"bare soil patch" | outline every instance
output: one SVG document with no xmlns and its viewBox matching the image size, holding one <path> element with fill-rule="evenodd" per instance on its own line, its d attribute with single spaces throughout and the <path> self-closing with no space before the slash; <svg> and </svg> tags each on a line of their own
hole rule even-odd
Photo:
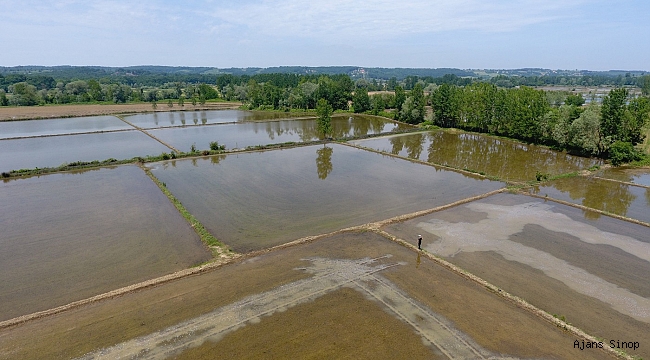
<svg viewBox="0 0 650 360">
<path fill-rule="evenodd" d="M 239 107 L 242 103 L 230 102 L 221 102 L 217 103 L 207 103 L 204 105 L 193 106 L 192 104 L 181 107 L 176 104 L 171 108 L 164 104 L 159 104 L 157 109 L 153 109 L 151 103 L 117 104 L 104 105 L 97 104 L 32 106 L 10 107 L 0 107 L 0 121 L 36 119 L 104 115 L 130 113 L 157 112 L 182 111 L 207 110 L 234 109 Z"/>
</svg>

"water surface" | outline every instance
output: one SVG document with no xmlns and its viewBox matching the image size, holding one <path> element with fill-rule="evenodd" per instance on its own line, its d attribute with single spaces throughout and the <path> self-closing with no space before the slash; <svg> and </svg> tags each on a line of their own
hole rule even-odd
<svg viewBox="0 0 650 360">
<path fill-rule="evenodd" d="M 124 119 L 130 123 L 141 128 L 148 129 L 163 127 L 176 127 L 200 125 L 224 123 L 229 123 L 291 118 L 296 117 L 305 116 L 304 114 L 296 113 L 265 112 L 255 111 L 229 110 L 209 110 L 207 111 L 176 111 L 139 114 L 124 116 Z M 310 116 L 315 117 L 315 113 Z"/>
<path fill-rule="evenodd" d="M 560 179 L 535 188 L 530 190 L 536 194 L 583 205 L 587 207 L 609 212 L 614 214 L 628 217 L 650 223 L 650 189 L 589 177 L 575 177 L 573 178 Z M 592 212 L 586 212 L 584 217 L 599 217 L 599 214 Z"/>
<path fill-rule="evenodd" d="M 395 135 L 386 137 L 358 140 L 351 143 L 380 151 L 433 163 L 452 166 L 461 169 L 466 169 L 507 180 L 520 181 L 535 180 L 537 172 L 554 175 L 582 170 L 603 162 L 596 159 L 578 157 L 536 146 L 480 134 L 445 131 L 439 131 Z"/>
<path fill-rule="evenodd" d="M 16 138 L 23 137 L 66 134 L 96 132 L 101 132 L 130 129 L 134 128 L 114 116 L 94 116 L 92 117 L 84 117 L 66 118 L 35 120 L 15 121 L 8 121 L 0 122 L 0 139 Z"/>
<path fill-rule="evenodd" d="M 137 156 L 155 155 L 172 151 L 157 141 L 137 130 L 106 133 L 69 135 L 62 136 L 4 140 L 0 141 L 0 171 L 4 172 L 12 170 L 35 168 L 56 167 L 66 163 L 81 161 L 105 160 L 111 158 L 120 159 L 130 159 Z"/>
<path fill-rule="evenodd" d="M 175 147 L 182 151 L 190 151 L 193 144 L 200 150 L 209 149 L 210 142 L 216 141 L 220 144 L 225 145 L 227 149 L 244 148 L 251 146 L 274 144 L 289 142 L 304 142 L 316 140 L 322 137 L 317 130 L 317 123 L 315 119 L 298 119 L 292 120 L 263 121 L 207 126 L 147 130 L 150 134 Z M 396 123 L 389 120 L 374 117 L 354 115 L 356 116 L 332 117 L 333 137 L 336 138 L 384 133 L 400 129 L 410 128 L 410 126 Z"/>
<path fill-rule="evenodd" d="M 598 176 L 605 178 L 628 182 L 646 186 L 650 186 L 650 168 L 629 168 L 621 167 L 619 168 L 611 168 L 603 170 L 597 173 Z"/>
<path fill-rule="evenodd" d="M 210 259 L 211 255 L 196 234 L 155 184 L 136 166 L 121 166 L 112 169 L 106 168 L 78 173 L 60 173 L 0 183 L 0 201 L 7 210 L 0 215 L 0 265 L 0 321 L 61 305 L 179 270 Z"/>
<path fill-rule="evenodd" d="M 189 160 L 181 160 L 152 164 L 154 175 L 167 184 L 168 189 L 204 224 L 213 235 L 238 251 L 244 252 L 265 248 L 310 235 L 315 235 L 438 206 L 500 188 L 502 183 L 466 176 L 461 174 L 336 144 L 241 154 Z"/>
</svg>

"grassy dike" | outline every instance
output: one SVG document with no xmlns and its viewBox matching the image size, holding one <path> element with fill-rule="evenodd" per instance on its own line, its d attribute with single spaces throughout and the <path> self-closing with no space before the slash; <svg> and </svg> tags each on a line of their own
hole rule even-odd
<svg viewBox="0 0 650 360">
<path fill-rule="evenodd" d="M 237 256 L 237 254 L 213 236 L 182 204 L 167 188 L 166 185 L 161 182 L 152 174 L 150 170 L 143 166 L 141 167 L 149 178 L 154 182 L 176 208 L 179 212 L 188 222 L 194 230 L 199 236 L 202 242 L 211 250 L 214 259 L 218 259 L 220 260 L 232 258 Z"/>
</svg>

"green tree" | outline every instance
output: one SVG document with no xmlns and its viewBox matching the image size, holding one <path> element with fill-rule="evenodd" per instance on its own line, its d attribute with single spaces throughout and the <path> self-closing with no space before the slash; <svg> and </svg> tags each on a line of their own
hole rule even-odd
<svg viewBox="0 0 650 360">
<path fill-rule="evenodd" d="M 644 135 L 643 130 L 650 116 L 650 99 L 643 97 L 632 99 L 627 106 L 626 112 L 620 130 L 619 139 L 623 141 L 629 142 L 634 145 L 641 143 L 644 139 Z"/>
<path fill-rule="evenodd" d="M 431 95 L 431 99 L 434 115 L 435 123 L 442 127 L 457 127 L 458 125 L 461 99 L 461 94 L 457 86 L 444 83 L 435 90 Z"/>
<path fill-rule="evenodd" d="M 386 105 L 383 98 L 382 94 L 374 94 L 371 98 L 371 111 L 373 115 L 377 115 L 381 112 L 385 110 Z"/>
<path fill-rule="evenodd" d="M 333 111 L 332 107 L 327 100 L 320 98 L 322 99 L 318 100 L 316 111 L 318 116 L 317 123 L 317 130 L 320 135 L 325 138 L 328 138 L 332 133 L 331 115 Z"/>
<path fill-rule="evenodd" d="M 631 143 L 627 142 L 619 141 L 615 141 L 611 146 L 609 150 L 609 154 L 610 160 L 614 166 L 618 166 L 624 163 L 626 163 L 640 159 L 640 154 L 636 151 Z"/>
<path fill-rule="evenodd" d="M 9 103 L 4 90 L 0 89 L 0 106 L 7 106 Z"/>
<path fill-rule="evenodd" d="M 569 146 L 580 150 L 586 154 L 591 155 L 598 155 L 604 150 L 601 143 L 601 132 L 600 127 L 601 121 L 600 119 L 601 113 L 598 105 L 591 103 L 581 115 L 571 123 L 569 130 Z"/>
<path fill-rule="evenodd" d="M 28 106 L 34 105 L 38 104 L 39 100 L 35 86 L 27 83 L 28 82 L 20 82 L 9 86 L 9 90 L 13 93 L 12 101 L 15 105 Z"/>
<path fill-rule="evenodd" d="M 601 109 L 601 126 L 602 136 L 606 139 L 609 144 L 621 139 L 622 131 L 622 125 L 624 120 L 628 93 L 627 89 L 624 88 L 612 89 L 609 94 L 604 97 Z"/>
<path fill-rule="evenodd" d="M 371 107 L 371 103 L 367 87 L 358 87 L 355 91 L 353 98 L 353 105 L 355 113 L 362 113 L 368 111 Z"/>
<path fill-rule="evenodd" d="M 395 92 L 394 104 L 393 104 L 395 111 L 395 119 L 398 120 L 400 116 L 400 111 L 403 105 L 406 100 L 406 94 L 404 90 L 400 85 L 396 85 L 394 90 Z"/>
<path fill-rule="evenodd" d="M 179 98 L 178 102 L 179 106 L 184 107 L 185 95 L 181 94 L 179 97 Z"/>
<path fill-rule="evenodd" d="M 408 97 L 404 103 L 402 107 L 400 115 L 400 119 L 408 123 L 413 124 L 418 124 L 424 121 L 425 113 L 425 104 L 426 100 L 424 94 L 423 89 L 420 83 L 417 83 L 413 88 Z"/>
<path fill-rule="evenodd" d="M 536 142 L 541 136 L 541 123 L 543 118 L 550 108 L 544 91 L 535 89 L 528 87 L 522 87 L 518 89 L 508 89 L 506 93 L 506 102 L 507 112 L 510 119 L 509 123 L 505 130 L 508 136 L 527 141 Z"/>
<path fill-rule="evenodd" d="M 216 99 L 220 96 L 219 95 L 216 89 L 215 90 L 212 86 L 205 84 L 200 84 L 198 88 L 199 94 L 200 96 L 204 96 L 208 100 L 212 99 Z M 180 94 L 178 94 L 177 97 L 180 97 Z"/>
<path fill-rule="evenodd" d="M 584 98 L 579 94 L 571 94 L 566 97 L 565 102 L 566 105 L 582 106 L 585 102 Z"/>
<path fill-rule="evenodd" d="M 639 80 L 640 82 L 640 86 L 642 90 L 642 94 L 646 96 L 650 96 L 650 75 L 645 75 Z"/>
</svg>

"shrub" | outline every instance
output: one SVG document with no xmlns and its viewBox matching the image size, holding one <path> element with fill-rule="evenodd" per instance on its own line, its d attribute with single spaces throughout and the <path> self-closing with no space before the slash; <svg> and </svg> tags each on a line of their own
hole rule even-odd
<svg viewBox="0 0 650 360">
<path fill-rule="evenodd" d="M 221 150 L 225 150 L 225 146 L 223 145 L 218 145 L 220 144 L 216 141 L 212 141 L 214 142 L 210 142 L 209 147 L 210 145 L 210 150 L 216 151 Z"/>
<path fill-rule="evenodd" d="M 629 162 L 638 160 L 641 158 L 641 154 L 636 150 L 632 144 L 628 142 L 616 141 L 611 146 L 609 150 L 609 157 L 611 162 L 614 166 L 618 166 L 624 163 L 629 163 Z"/>
</svg>

